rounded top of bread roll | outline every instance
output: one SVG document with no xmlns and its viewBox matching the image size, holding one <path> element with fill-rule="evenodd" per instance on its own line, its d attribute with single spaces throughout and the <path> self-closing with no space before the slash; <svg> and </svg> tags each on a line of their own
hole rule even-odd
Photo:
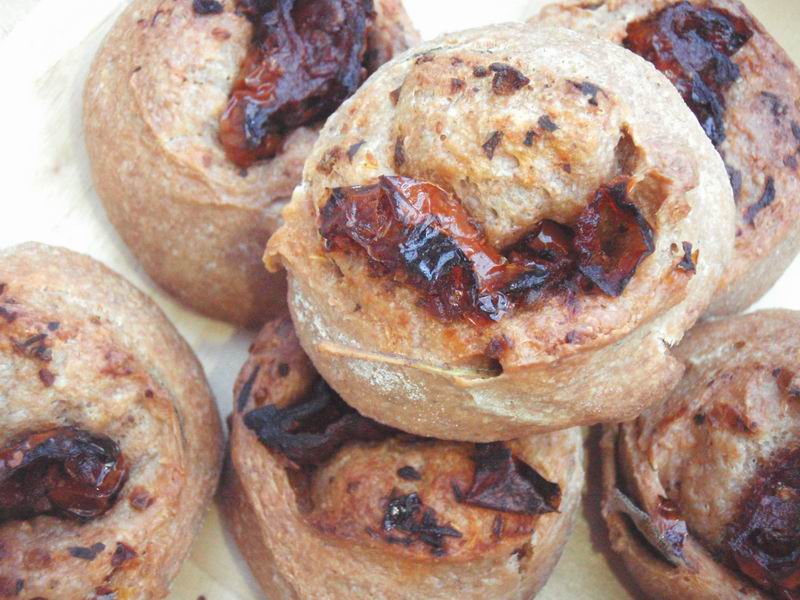
<svg viewBox="0 0 800 600">
<path fill-rule="evenodd" d="M 705 0 L 699 3 L 674 0 L 608 0 L 594 5 L 578 0 L 569 0 L 545 6 L 530 22 L 535 25 L 563 26 L 621 44 L 652 62 L 671 79 L 699 120 L 725 162 L 733 189 L 737 216 L 737 230 L 734 257 L 724 275 L 708 313 L 715 316 L 741 312 L 767 292 L 791 263 L 800 248 L 800 235 L 795 225 L 800 213 L 798 173 L 798 147 L 800 143 L 800 108 L 794 100 L 800 95 L 800 71 L 785 50 L 740 0 Z"/>
<path fill-rule="evenodd" d="M 529 29 L 521 25 L 499 25 L 442 36 L 386 64 L 329 119 L 307 163 L 302 182 L 284 213 L 286 222 L 267 246 L 268 265 L 284 264 L 290 274 L 290 303 L 303 344 L 325 376 L 347 401 L 374 418 L 421 434 L 478 439 L 519 436 L 522 432 L 630 416 L 656 398 L 625 392 L 624 381 L 612 392 L 598 379 L 605 362 L 633 359 L 647 373 L 650 387 L 662 384 L 673 366 L 666 352 L 703 311 L 731 253 L 733 235 L 731 190 L 722 161 L 671 84 L 642 59 L 612 44 L 556 28 Z M 389 398 L 400 391 L 411 400 L 399 406 Z M 624 355 L 600 357 L 615 343 Z M 574 363 L 567 381 L 563 362 Z"/>
<path fill-rule="evenodd" d="M 0 250 L 0 597 L 86 598 L 105 595 L 123 598 L 163 598 L 190 548 L 215 489 L 221 464 L 223 439 L 217 410 L 200 365 L 188 345 L 154 303 L 126 281 L 90 257 L 35 243 Z"/>
<path fill-rule="evenodd" d="M 605 507 L 615 549 L 621 553 L 632 572 L 652 597 L 741 598 L 795 597 L 799 590 L 797 552 L 800 535 L 797 524 L 800 513 L 800 355 L 800 314 L 775 310 L 703 324 L 692 330 L 675 353 L 686 365 L 686 374 L 664 403 L 646 410 L 636 421 L 609 429 L 604 442 L 606 498 Z"/>
<path fill-rule="evenodd" d="M 496 597 L 528 598 L 545 583 L 571 531 L 583 481 L 581 434 L 578 428 L 501 443 L 479 444 L 445 441 L 411 435 L 367 419 L 343 402 L 317 374 L 298 342 L 288 317 L 267 324 L 259 335 L 237 381 L 231 431 L 231 466 L 222 502 L 235 535 L 266 594 L 272 598 L 316 598 L 326 594 L 338 597 L 356 589 L 365 597 L 408 598 Z"/>
<path fill-rule="evenodd" d="M 333 0 L 257 2 L 243 0 L 197 1 L 132 0 L 120 15 L 98 51 L 86 82 L 84 97 L 84 129 L 95 185 L 110 219 L 150 276 L 178 299 L 205 314 L 253 328 L 284 310 L 286 293 L 284 277 L 267 275 L 260 260 L 267 240 L 280 224 L 280 212 L 300 179 L 305 160 L 327 115 L 379 65 L 419 40 L 400 0 Z"/>
</svg>

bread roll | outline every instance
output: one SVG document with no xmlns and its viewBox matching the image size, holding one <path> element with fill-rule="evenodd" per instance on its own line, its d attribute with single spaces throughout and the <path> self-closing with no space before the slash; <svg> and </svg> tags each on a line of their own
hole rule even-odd
<svg viewBox="0 0 800 600">
<path fill-rule="evenodd" d="M 0 598 L 46 598 L 64 600 L 84 600 L 88 598 L 147 599 L 166 597 L 171 582 L 186 557 L 216 487 L 222 456 L 222 435 L 218 414 L 202 370 L 192 351 L 156 306 L 130 284 L 90 258 L 66 250 L 35 244 L 27 244 L 0 251 Z"/>
<path fill-rule="evenodd" d="M 800 380 L 796 377 L 800 366 L 800 314 L 788 311 L 769 311 L 700 325 L 689 333 L 675 355 L 686 364 L 686 376 L 663 404 L 650 408 L 632 423 L 607 428 L 603 443 L 605 497 L 603 506 L 613 545 L 649 598 L 686 600 L 796 598 L 800 592 L 800 529 Z"/>
<path fill-rule="evenodd" d="M 731 188 L 721 159 L 670 82 L 642 59 L 610 43 L 556 28 L 533 30 L 522 25 L 498 25 L 439 37 L 385 65 L 329 119 L 306 165 L 303 180 L 284 212 L 285 224 L 270 241 L 266 259 L 273 268 L 284 265 L 289 273 L 289 303 L 301 343 L 324 378 L 355 408 L 371 418 L 409 432 L 441 438 L 487 442 L 588 423 L 631 418 L 670 389 L 682 371 L 669 352 L 707 306 L 732 252 L 734 214 Z"/>
<path fill-rule="evenodd" d="M 706 315 L 718 316 L 740 312 L 754 303 L 770 289 L 800 251 L 800 230 L 795 225 L 800 214 L 800 185 L 797 172 L 800 161 L 800 107 L 795 100 L 800 96 L 800 72 L 787 54 L 740 0 L 707 0 L 689 3 L 672 0 L 606 0 L 590 7 L 586 2 L 566 2 L 546 6 L 531 22 L 535 25 L 561 25 L 622 44 L 647 58 L 669 74 L 697 116 L 725 162 L 734 192 L 737 224 L 735 254 Z M 691 65 L 690 56 L 698 57 L 698 64 Z M 691 80 L 696 73 L 700 80 Z"/>
<path fill-rule="evenodd" d="M 300 178 L 302 166 L 329 111 L 371 71 L 418 39 L 400 0 L 290 0 L 259 4 L 248 0 L 175 0 L 133 0 L 111 29 L 95 59 L 84 92 L 84 128 L 95 185 L 112 223 L 153 280 L 181 301 L 206 315 L 254 328 L 285 308 L 285 276 L 267 274 L 260 260 L 267 240 L 280 223 L 280 211 Z M 256 94 L 246 81 L 275 78 L 275 97 L 247 100 Z M 271 153 L 259 153 L 247 144 L 258 146 L 259 134 L 271 139 Z M 240 100 L 239 107 L 252 108 L 245 124 L 232 105 L 232 94 Z M 278 64 L 290 75 L 274 74 L 269 65 Z M 238 150 L 235 142 L 247 132 L 251 135 Z M 223 145 L 221 127 L 233 142 Z M 359 56 L 360 62 L 338 63 Z M 277 45 L 278 54 L 263 51 Z M 316 112 L 303 103 L 320 106 Z M 320 64 L 324 55 L 332 62 Z"/>
<path fill-rule="evenodd" d="M 235 538 L 265 594 L 270 600 L 364 598 L 384 599 L 529 599 L 546 582 L 571 532 L 583 484 L 582 441 L 578 428 L 505 443 L 486 444 L 456 443 L 408 435 L 365 418 L 346 405 L 317 374 L 296 339 L 288 318 L 265 325 L 236 384 L 230 455 L 221 502 Z"/>
</svg>

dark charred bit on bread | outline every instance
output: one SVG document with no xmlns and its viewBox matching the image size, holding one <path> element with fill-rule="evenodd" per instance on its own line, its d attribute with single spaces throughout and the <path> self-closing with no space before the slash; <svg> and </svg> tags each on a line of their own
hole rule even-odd
<svg viewBox="0 0 800 600">
<path fill-rule="evenodd" d="M 732 189 L 735 203 L 738 204 L 741 196 L 742 185 L 743 181 L 742 174 L 740 170 L 733 167 L 726 162 L 725 166 Z"/>
<path fill-rule="evenodd" d="M 405 138 L 402 136 L 398 136 L 396 139 L 394 149 L 394 163 L 396 169 L 400 169 L 406 162 L 405 143 Z"/>
<path fill-rule="evenodd" d="M 114 569 L 118 569 L 126 563 L 138 557 L 138 553 L 131 547 L 123 542 L 117 542 L 116 547 L 111 559 L 111 564 Z"/>
<path fill-rule="evenodd" d="M 128 500 L 131 507 L 137 511 L 143 511 L 149 508 L 155 503 L 155 499 L 148 490 L 141 486 L 136 486 L 130 492 Z"/>
<path fill-rule="evenodd" d="M 540 128 L 549 133 L 555 132 L 559 129 L 558 125 L 548 115 L 544 115 L 538 118 L 538 124 Z"/>
<path fill-rule="evenodd" d="M 393 492 L 387 501 L 382 524 L 384 539 L 387 543 L 408 546 L 417 543 L 422 543 L 428 546 L 430 551 L 434 556 L 441 557 L 447 554 L 446 543 L 447 538 L 462 538 L 462 533 L 449 526 L 439 524 L 434 510 L 425 506 L 417 493 L 402 495 Z"/>
<path fill-rule="evenodd" d="M 103 543 L 98 542 L 90 547 L 69 547 L 68 552 L 72 557 L 88 561 L 92 561 L 96 559 L 98 555 L 104 551 L 106 547 Z"/>
<path fill-rule="evenodd" d="M 696 271 L 696 253 L 693 249 L 693 245 L 689 242 L 684 241 L 682 244 L 683 254 L 681 261 L 677 264 L 677 268 L 686 272 L 695 273 Z"/>
<path fill-rule="evenodd" d="M 501 131 L 494 131 L 482 146 L 484 152 L 488 159 L 493 160 L 495 152 L 500 143 L 501 143 L 505 134 Z"/>
<path fill-rule="evenodd" d="M 361 148 L 366 142 L 365 140 L 360 140 L 349 147 L 347 151 L 348 160 L 352 163 L 353 160 Z"/>
<path fill-rule="evenodd" d="M 422 477 L 418 470 L 411 466 L 407 465 L 400 468 L 397 472 L 398 476 L 402 479 L 406 481 L 420 481 Z"/>
<path fill-rule="evenodd" d="M 776 123 L 780 123 L 780 120 L 788 114 L 789 106 L 781 100 L 781 99 L 777 94 L 767 91 L 761 91 L 760 95 L 767 105 L 771 114 L 775 119 Z"/>
<path fill-rule="evenodd" d="M 510 65 L 499 63 L 493 63 L 488 67 L 495 74 L 492 83 L 492 90 L 497 95 L 504 96 L 508 96 L 527 86 L 531 80 L 521 72 Z"/>
<path fill-rule="evenodd" d="M 39 379 L 45 387 L 51 387 L 55 381 L 56 377 L 49 369 L 45 368 L 41 368 L 38 372 Z"/>
<path fill-rule="evenodd" d="M 593 106 L 598 106 L 598 94 L 602 91 L 600 87 L 588 81 L 581 82 L 569 82 L 584 95 L 588 97 L 588 103 Z"/>
<path fill-rule="evenodd" d="M 195 14 L 203 16 L 205 15 L 220 14 L 224 11 L 224 7 L 221 2 L 214 0 L 193 0 L 192 8 Z"/>
<path fill-rule="evenodd" d="M 450 83 L 450 90 L 451 94 L 456 94 L 461 92 L 466 88 L 466 83 L 463 79 L 455 78 L 451 78 Z"/>
<path fill-rule="evenodd" d="M 12 339 L 12 344 L 15 350 L 22 355 L 32 359 L 47 363 L 52 361 L 52 351 L 49 345 L 48 336 L 47 332 L 29 336 L 21 341 Z"/>
<path fill-rule="evenodd" d="M 512 340 L 505 333 L 492 338 L 488 344 L 484 351 L 484 356 L 491 359 L 498 360 L 502 359 L 504 355 L 512 349 L 514 345 Z"/>
<path fill-rule="evenodd" d="M 755 228 L 755 221 L 760 212 L 771 205 L 776 200 L 776 190 L 774 178 L 772 176 L 768 176 L 766 181 L 764 190 L 759 200 L 748 208 L 745 213 L 744 218 L 745 223 Z"/>
</svg>

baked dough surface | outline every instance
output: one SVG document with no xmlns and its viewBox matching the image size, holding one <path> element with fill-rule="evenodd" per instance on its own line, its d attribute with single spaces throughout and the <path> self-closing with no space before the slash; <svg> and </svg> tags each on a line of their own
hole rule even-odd
<svg viewBox="0 0 800 600">
<path fill-rule="evenodd" d="M 349 597 L 385 599 L 529 598 L 544 584 L 557 561 L 571 531 L 579 503 L 583 481 L 582 439 L 579 429 L 534 436 L 509 443 L 514 454 L 561 488 L 560 512 L 529 516 L 475 507 L 457 501 L 453 486 L 468 490 L 474 474 L 475 444 L 413 439 L 399 435 L 379 441 L 347 443 L 306 476 L 290 466 L 285 457 L 267 449 L 243 421 L 252 410 L 269 405 L 290 406 L 307 395 L 317 375 L 294 334 L 291 322 L 287 318 L 267 324 L 254 344 L 249 361 L 243 368 L 235 387 L 230 459 L 226 471 L 222 503 L 230 528 L 267 597 L 276 600 L 288 598 L 331 599 Z M 418 540 L 408 545 L 389 541 L 394 535 L 383 530 L 387 498 L 417 493 L 426 509 L 433 509 L 437 524 L 455 528 L 462 537 L 446 537 L 441 554 Z M 397 471 L 411 467 L 414 475 L 404 478 Z"/>
<path fill-rule="evenodd" d="M 388 63 L 330 118 L 307 162 L 302 182 L 283 214 L 287 224 L 271 239 L 266 257 L 272 268 L 282 264 L 289 272 L 289 302 L 301 342 L 324 377 L 350 403 L 370 417 L 408 431 L 448 439 L 493 440 L 594 422 L 632 417 L 674 383 L 681 370 L 668 351 L 706 308 L 732 251 L 734 214 L 730 187 L 722 161 L 671 84 L 643 60 L 614 45 L 562 29 L 501 25 L 442 36 Z M 655 230 L 655 252 L 643 261 L 622 295 L 614 299 L 603 294 L 552 295 L 491 325 L 476 327 L 465 321 L 442 322 L 420 307 L 418 291 L 374 275 L 362 253 L 325 252 L 318 230 L 318 212 L 334 187 L 373 183 L 379 176 L 396 174 L 430 181 L 455 194 L 497 249 L 519 239 L 543 218 L 571 224 L 599 186 L 622 174 L 632 178 L 631 199 Z M 500 64 L 517 69 L 530 83 L 510 94 L 496 93 L 492 65 Z M 678 268 L 688 242 L 700 257 L 694 274 Z M 490 157 L 484 145 L 499 132 L 502 136 Z M 507 348 L 497 357 L 486 350 L 500 341 Z M 398 141 L 405 149 L 398 166 Z M 587 95 L 587 82 L 598 91 Z"/>
<path fill-rule="evenodd" d="M 94 260 L 63 249 L 27 243 L 0 252 L 0 449 L 28 434 L 57 427 L 75 427 L 111 438 L 119 445 L 128 466 L 128 479 L 111 511 L 85 524 L 50 516 L 0 523 L 0 597 L 83 600 L 104 589 L 126 599 L 162 598 L 187 555 L 216 487 L 221 463 L 223 439 L 219 417 L 201 367 L 194 354 L 160 310 L 137 289 Z M 47 352 L 22 351 L 20 344 L 44 333 L 36 344 Z M 120 562 L 120 543 L 135 554 Z"/>
<path fill-rule="evenodd" d="M 796 374 L 800 368 L 800 314 L 791 311 L 773 310 L 701 324 L 690 332 L 674 353 L 686 366 L 685 376 L 664 403 L 648 409 L 633 423 L 607 428 L 603 441 L 605 508 L 613 549 L 620 553 L 630 571 L 649 597 L 704 599 L 720 598 L 763 599 L 774 597 L 719 557 L 727 555 L 726 544 L 732 527 L 741 516 L 743 498 L 757 477 L 783 452 L 800 447 L 800 405 L 797 399 Z M 658 515 L 662 497 L 673 501 L 689 532 L 683 547 L 686 562 L 674 567 L 658 556 L 635 530 L 629 520 L 610 501 L 616 488 L 623 490 L 647 515 Z"/>
<path fill-rule="evenodd" d="M 202 313 L 249 327 L 256 327 L 285 307 L 285 276 L 265 273 L 261 259 L 266 241 L 280 224 L 280 211 L 300 179 L 303 164 L 316 139 L 319 126 L 297 128 L 286 139 L 282 151 L 272 160 L 260 162 L 243 172 L 227 159 L 218 138 L 218 122 L 252 38 L 251 22 L 236 13 L 234 0 L 225 0 L 222 14 L 196 15 L 191 0 L 134 0 L 114 25 L 95 58 L 84 92 L 84 127 L 96 189 L 114 225 L 150 276 L 175 297 Z M 376 23 L 370 41 L 373 69 L 419 39 L 399 0 L 377 0 Z"/>
<path fill-rule="evenodd" d="M 725 95 L 725 118 L 726 138 L 718 148 L 727 165 L 738 172 L 742 184 L 736 200 L 737 224 L 735 253 L 707 315 L 718 316 L 741 312 L 760 298 L 772 287 L 800 250 L 800 231 L 795 225 L 800 215 L 800 185 L 798 175 L 800 156 L 800 108 L 796 101 L 800 94 L 800 72 L 785 51 L 739 0 L 709 0 L 692 4 L 723 10 L 746 20 L 752 27 L 753 37 L 731 58 L 740 70 L 740 78 Z M 628 24 L 676 3 L 672 0 L 605 0 L 588 6 L 586 2 L 572 1 L 549 5 L 530 21 L 533 25 L 563 26 L 622 44 Z M 773 181 L 775 196 L 771 204 L 753 214 L 752 209 L 765 195 L 769 179 Z"/>
</svg>

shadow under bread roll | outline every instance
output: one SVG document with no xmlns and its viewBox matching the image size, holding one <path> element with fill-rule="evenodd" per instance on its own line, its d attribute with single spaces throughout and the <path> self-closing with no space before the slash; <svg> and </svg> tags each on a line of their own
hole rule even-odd
<svg viewBox="0 0 800 600">
<path fill-rule="evenodd" d="M 303 181 L 284 212 L 285 224 L 268 243 L 267 264 L 289 270 L 289 304 L 301 343 L 326 381 L 364 415 L 409 432 L 441 438 L 489 442 L 578 425 L 632 418 L 677 382 L 681 368 L 668 351 L 706 308 L 733 249 L 733 194 L 722 161 L 671 83 L 642 59 L 613 44 L 562 29 L 501 25 L 444 35 L 385 65 L 329 119 L 306 165 Z"/>
<path fill-rule="evenodd" d="M 686 600 L 800 598 L 800 354 L 800 312 L 768 311 L 702 324 L 690 332 L 675 353 L 686 365 L 686 375 L 664 403 L 649 409 L 632 423 L 607 428 L 603 439 L 605 496 L 604 510 L 613 546 L 648 596 L 661 599 L 681 598 Z"/>
<path fill-rule="evenodd" d="M 151 277 L 177 298 L 201 313 L 254 328 L 285 308 L 285 276 L 267 274 L 260 260 L 267 240 L 280 223 L 280 210 L 299 181 L 304 162 L 326 117 L 378 66 L 419 39 L 399 0 L 280 0 L 272 3 L 249 0 L 133 0 L 116 22 L 96 56 L 84 92 L 84 129 L 95 185 L 112 223 Z"/>
<path fill-rule="evenodd" d="M 223 508 L 239 546 L 270 600 L 356 598 L 395 599 L 529 599 L 546 582 L 571 532 L 583 485 L 582 440 L 579 428 L 501 443 L 481 444 L 450 442 L 410 435 L 366 419 L 343 402 L 321 379 L 300 347 L 289 318 L 267 323 L 256 341 L 236 384 L 231 436 L 231 455 L 222 492 Z"/>
<path fill-rule="evenodd" d="M 131 285 L 93 259 L 65 250 L 34 243 L 0 250 L 0 598 L 46 598 L 52 600 L 118 599 L 123 600 L 162 598 L 187 555 L 216 488 L 222 456 L 222 434 L 218 414 L 203 372 L 192 351 L 157 307 Z"/>
<path fill-rule="evenodd" d="M 716 316 L 740 312 L 755 302 L 770 289 L 800 251 L 800 229 L 795 225 L 800 217 L 800 104 L 800 72 L 786 52 L 739 0 L 678 1 L 674 0 L 608 0 L 589 5 L 585 2 L 566 2 L 546 6 L 531 23 L 564 26 L 615 41 L 650 61 L 675 84 L 725 161 L 734 192 L 737 228 L 734 257 L 721 282 L 707 315 Z"/>
</svg>

